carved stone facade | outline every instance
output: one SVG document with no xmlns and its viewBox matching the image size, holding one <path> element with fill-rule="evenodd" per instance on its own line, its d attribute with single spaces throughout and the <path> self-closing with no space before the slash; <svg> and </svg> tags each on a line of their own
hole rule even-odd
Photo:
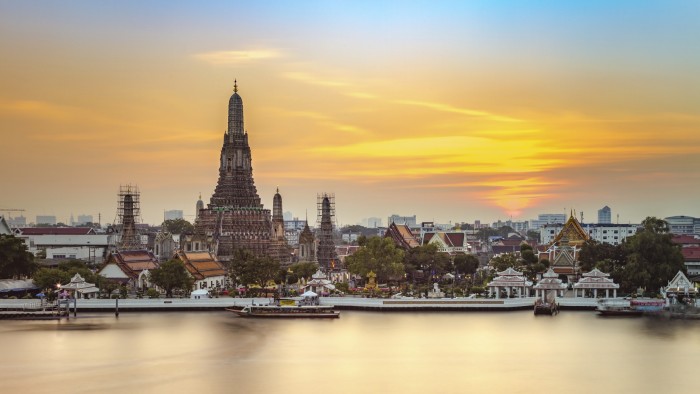
<svg viewBox="0 0 700 394">
<path fill-rule="evenodd" d="M 198 211 L 193 238 L 195 244 L 214 253 L 221 262 L 229 262 L 236 248 L 246 248 L 257 256 L 270 256 L 270 246 L 273 235 L 270 210 L 264 209 L 253 180 L 251 151 L 248 141 L 248 133 L 244 130 L 243 115 L 243 104 L 236 85 L 234 87 L 234 92 L 229 101 L 229 109 L 228 128 L 224 135 L 220 158 L 219 176 L 218 183 L 207 207 Z"/>
<path fill-rule="evenodd" d="M 270 248 L 270 256 L 279 260 L 283 267 L 291 264 L 292 249 L 289 245 L 285 236 L 285 227 L 282 206 L 282 198 L 279 192 L 278 188 L 273 200 L 273 212 L 272 219 L 273 235 Z"/>
</svg>

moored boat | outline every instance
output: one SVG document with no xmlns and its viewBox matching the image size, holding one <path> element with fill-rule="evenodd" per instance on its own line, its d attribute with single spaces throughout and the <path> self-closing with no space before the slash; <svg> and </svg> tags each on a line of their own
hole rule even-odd
<svg viewBox="0 0 700 394">
<path fill-rule="evenodd" d="M 624 299 L 604 299 L 600 301 L 596 311 L 603 316 L 641 316 L 647 314 L 657 314 L 661 313 L 665 304 L 665 301 L 661 299 L 634 299 L 630 300 Z"/>
<path fill-rule="evenodd" d="M 233 312 L 242 317 L 267 318 L 339 318 L 339 312 L 333 310 L 333 306 L 277 306 L 273 305 L 265 306 L 255 306 L 249 305 L 240 310 L 228 308 L 225 310 Z"/>
</svg>

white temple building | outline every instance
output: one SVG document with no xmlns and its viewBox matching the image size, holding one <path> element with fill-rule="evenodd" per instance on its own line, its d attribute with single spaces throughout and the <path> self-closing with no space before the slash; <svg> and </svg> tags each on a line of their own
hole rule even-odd
<svg viewBox="0 0 700 394">
<path fill-rule="evenodd" d="M 560 276 L 550 267 L 547 272 L 543 273 L 543 277 L 534 287 L 536 293 L 536 297 L 540 298 L 545 302 L 548 291 L 554 291 L 555 297 L 563 297 L 566 290 L 567 286 L 562 280 L 558 278 Z"/>
<path fill-rule="evenodd" d="M 61 289 L 65 291 L 67 290 L 73 293 L 73 298 L 82 298 L 86 299 L 91 298 L 95 298 L 99 294 L 99 290 L 94 284 L 85 281 L 80 274 L 76 273 L 69 283 L 65 285 L 61 285 Z"/>
<path fill-rule="evenodd" d="M 508 299 L 514 294 L 519 298 L 530 296 L 530 288 L 532 284 L 522 273 L 510 267 L 504 271 L 498 272 L 496 277 L 492 281 L 488 283 L 489 291 L 489 296 L 493 296 L 495 291 L 495 298 L 500 298 L 501 290 L 505 289 Z"/>
<path fill-rule="evenodd" d="M 573 285 L 574 293 L 574 297 L 579 297 L 579 289 L 580 291 L 580 297 L 586 297 L 586 291 L 592 291 L 592 298 L 598 298 L 598 290 L 603 291 L 605 291 L 605 298 L 611 298 L 610 290 L 612 290 L 612 297 L 617 298 L 617 289 L 619 289 L 620 285 L 615 283 L 612 279 L 609 278 L 610 275 L 601 271 L 596 268 L 587 273 L 583 273 L 581 279 Z"/>
<path fill-rule="evenodd" d="M 308 281 L 304 288 L 305 291 L 311 291 L 319 295 L 328 295 L 335 290 L 335 286 L 332 283 L 320 269 L 314 274 L 312 275 L 312 279 Z"/>
</svg>

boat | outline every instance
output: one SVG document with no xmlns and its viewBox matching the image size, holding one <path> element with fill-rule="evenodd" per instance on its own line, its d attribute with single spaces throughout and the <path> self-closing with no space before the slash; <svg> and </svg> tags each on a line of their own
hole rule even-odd
<svg viewBox="0 0 700 394">
<path fill-rule="evenodd" d="M 228 308 L 225 310 L 235 313 L 241 317 L 264 318 L 339 318 L 339 312 L 333 310 L 333 306 L 290 306 L 286 305 L 278 306 L 274 305 L 258 306 L 248 305 L 239 310 L 238 309 Z"/>
<path fill-rule="evenodd" d="M 600 301 L 596 311 L 603 316 L 637 316 L 658 314 L 661 313 L 665 305 L 665 301 L 662 299 L 650 299 L 634 299 L 630 300 L 624 299 L 604 299 Z"/>
<path fill-rule="evenodd" d="M 534 306 L 534 315 L 556 315 L 559 311 L 558 305 L 555 300 L 544 301 L 540 300 L 542 299 L 537 299 Z"/>
<path fill-rule="evenodd" d="M 544 291 L 546 295 L 546 299 L 539 298 L 535 301 L 534 308 L 534 315 L 549 315 L 553 316 L 559 312 L 559 308 L 556 299 L 555 293 L 545 289 Z"/>
</svg>

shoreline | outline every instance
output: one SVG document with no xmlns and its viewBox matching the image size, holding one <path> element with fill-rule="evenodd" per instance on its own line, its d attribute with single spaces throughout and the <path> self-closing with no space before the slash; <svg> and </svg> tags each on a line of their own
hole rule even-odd
<svg viewBox="0 0 700 394">
<path fill-rule="evenodd" d="M 485 299 L 452 298 L 430 299 L 394 299 L 339 297 L 325 297 L 320 299 L 320 305 L 333 307 L 338 310 L 352 310 L 382 312 L 440 311 L 451 312 L 457 311 L 464 312 L 482 312 L 486 311 L 499 312 L 522 310 L 533 310 L 535 298 Z M 147 311 L 158 312 L 194 311 L 222 311 L 228 308 L 232 308 L 255 304 L 265 305 L 271 303 L 272 298 L 227 298 L 197 299 L 118 299 L 118 312 L 143 312 Z M 78 299 L 77 304 L 77 312 L 96 312 L 117 313 L 117 300 L 111 299 Z M 598 299 L 586 298 L 559 298 L 557 301 L 561 310 L 595 310 Z M 35 310 L 39 303 L 34 300 L 0 300 L 0 311 L 21 310 Z M 70 303 L 70 310 L 73 314 L 73 299 Z"/>
</svg>

